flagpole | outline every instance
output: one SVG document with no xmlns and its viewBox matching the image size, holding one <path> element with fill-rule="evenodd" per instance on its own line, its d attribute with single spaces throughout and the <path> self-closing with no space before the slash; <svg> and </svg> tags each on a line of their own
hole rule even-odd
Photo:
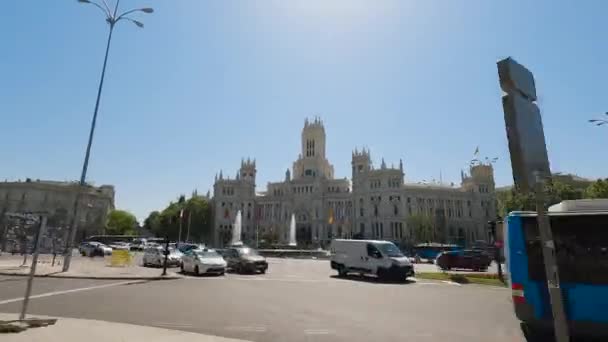
<svg viewBox="0 0 608 342">
<path fill-rule="evenodd" d="M 190 231 L 191 221 L 191 210 L 189 210 L 188 213 L 188 220 L 187 231 L 186 242 L 189 242 Z"/>
<path fill-rule="evenodd" d="M 179 221 L 179 225 L 178 240 L 178 244 L 181 243 L 182 228 L 183 214 L 183 210 L 184 209 L 180 210 Z"/>
</svg>

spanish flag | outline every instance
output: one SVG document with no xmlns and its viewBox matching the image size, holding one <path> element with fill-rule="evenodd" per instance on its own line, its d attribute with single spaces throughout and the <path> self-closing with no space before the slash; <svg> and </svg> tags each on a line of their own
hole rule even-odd
<svg viewBox="0 0 608 342">
<path fill-rule="evenodd" d="M 329 215 L 328 222 L 329 224 L 333 224 L 334 222 L 334 211 L 332 206 L 331 205 L 329 209 L 329 213 L 328 217 Z"/>
</svg>

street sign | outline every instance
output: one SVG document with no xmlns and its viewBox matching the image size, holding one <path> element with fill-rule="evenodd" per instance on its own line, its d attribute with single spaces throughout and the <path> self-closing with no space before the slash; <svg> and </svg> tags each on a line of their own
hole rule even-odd
<svg viewBox="0 0 608 342">
<path fill-rule="evenodd" d="M 532 73 L 512 59 L 508 58 L 498 62 L 499 75 L 501 88 L 507 93 L 502 99 L 506 129 L 509 146 L 514 181 L 516 186 L 520 191 L 525 193 L 533 190 L 538 175 L 543 178 L 550 176 L 550 170 L 540 110 L 533 101 L 536 99 L 536 92 Z"/>
<path fill-rule="evenodd" d="M 531 72 L 510 58 L 498 62 L 498 70 L 501 88 L 507 93 L 502 100 L 513 174 L 516 187 L 522 192 L 534 191 L 537 213 L 537 218 L 543 249 L 543 256 L 548 290 L 551 300 L 551 304 L 556 342 L 569 342 L 569 331 L 560 284 L 558 266 L 556 261 L 553 237 L 549 221 L 545 211 L 544 194 L 544 181 L 551 176 L 550 172 L 543 128 L 540 112 L 534 101 L 536 101 L 536 92 L 534 78 Z"/>
<path fill-rule="evenodd" d="M 514 181 L 519 190 L 523 192 L 533 191 L 536 180 L 536 172 L 545 177 L 550 176 L 550 171 L 542 121 L 539 109 L 535 103 L 529 101 L 517 92 L 506 95 L 502 98 L 506 129 L 509 146 Z"/>
</svg>

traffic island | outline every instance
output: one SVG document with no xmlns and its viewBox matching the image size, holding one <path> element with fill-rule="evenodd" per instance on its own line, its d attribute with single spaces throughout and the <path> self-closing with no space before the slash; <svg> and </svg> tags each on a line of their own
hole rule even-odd
<svg viewBox="0 0 608 342">
<path fill-rule="evenodd" d="M 495 286 L 503 287 L 507 287 L 506 283 L 500 280 L 497 274 L 473 273 L 459 273 L 437 272 L 416 272 L 416 279 L 438 280 L 443 281 L 449 281 L 460 284 L 477 284 Z"/>
</svg>

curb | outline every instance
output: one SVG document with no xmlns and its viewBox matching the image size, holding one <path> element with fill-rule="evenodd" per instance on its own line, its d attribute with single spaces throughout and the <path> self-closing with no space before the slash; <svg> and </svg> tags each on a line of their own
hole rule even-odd
<svg viewBox="0 0 608 342">
<path fill-rule="evenodd" d="M 38 274 L 33 276 L 36 278 L 45 278 L 68 279 L 78 279 L 101 280 L 170 280 L 181 279 L 184 277 L 174 275 L 170 276 L 139 276 L 141 277 L 133 276 L 128 277 L 108 276 L 79 276 L 75 275 L 43 274 Z M 28 274 L 18 273 L 0 272 L 0 276 L 15 276 L 26 277 L 30 275 Z"/>
</svg>

